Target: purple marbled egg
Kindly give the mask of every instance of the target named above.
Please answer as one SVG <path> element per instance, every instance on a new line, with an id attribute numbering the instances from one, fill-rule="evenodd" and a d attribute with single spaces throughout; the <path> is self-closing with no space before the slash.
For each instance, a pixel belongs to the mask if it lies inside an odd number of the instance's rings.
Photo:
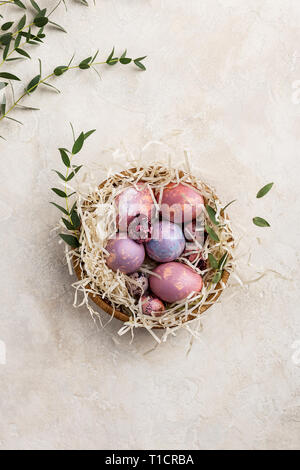
<path id="1" fill-rule="evenodd" d="M 165 310 L 165 306 L 161 300 L 151 295 L 147 295 L 142 297 L 142 306 L 143 314 L 146 315 L 151 316 L 158 317 L 162 316 Z"/>
<path id="2" fill-rule="evenodd" d="M 182 230 L 179 226 L 168 221 L 162 221 L 153 223 L 151 239 L 146 245 L 146 250 L 149 257 L 155 261 L 164 263 L 172 261 L 176 259 L 183 253 L 185 246 L 185 239 Z"/>
<path id="3" fill-rule="evenodd" d="M 120 270 L 122 273 L 128 274 L 132 273 L 138 270 L 144 261 L 145 255 L 145 250 L 143 245 L 139 244 L 128 238 L 123 235 L 119 235 L 114 239 L 109 240 L 105 248 L 109 253 L 106 262 L 110 269 L 114 271 Z"/>
<path id="4" fill-rule="evenodd" d="M 172 262 L 170 263 L 162 264 L 155 268 L 153 272 L 159 276 L 150 276 L 150 287 L 152 291 L 156 296 L 165 301 L 171 303 L 183 300 L 188 297 L 191 293 L 195 292 L 197 293 L 201 291 L 203 286 L 203 282 L 202 277 L 190 268 L 183 264 L 176 262 Z"/>
<path id="5" fill-rule="evenodd" d="M 131 296 L 134 297 L 139 297 L 143 295 L 147 290 L 149 285 L 148 278 L 144 273 L 140 272 L 136 272 L 134 273 L 129 275 L 129 279 L 127 283 L 128 290 Z"/>

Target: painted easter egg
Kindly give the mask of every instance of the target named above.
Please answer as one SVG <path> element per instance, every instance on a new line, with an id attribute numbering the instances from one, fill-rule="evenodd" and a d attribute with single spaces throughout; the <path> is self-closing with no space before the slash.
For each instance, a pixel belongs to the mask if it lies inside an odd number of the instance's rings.
<path id="1" fill-rule="evenodd" d="M 145 250 L 143 245 L 139 244 L 128 238 L 123 235 L 116 235 L 118 236 L 114 239 L 109 240 L 105 248 L 109 253 L 106 262 L 109 267 L 114 271 L 120 270 L 122 272 L 126 274 L 132 273 L 138 270 L 144 261 L 145 255 Z"/>
<path id="2" fill-rule="evenodd" d="M 185 239 L 181 227 L 168 221 L 164 220 L 160 222 L 155 222 L 152 227 L 151 239 L 146 245 L 146 250 L 149 257 L 155 261 L 163 263 L 172 261 L 176 259 L 183 253 L 185 246 Z"/>
<path id="3" fill-rule="evenodd" d="M 115 199 L 115 204 L 117 212 L 117 226 L 121 232 L 127 232 L 127 228 L 129 223 L 137 216 L 141 214 L 147 216 L 150 221 L 151 219 L 151 213 L 154 206 L 152 197 L 150 192 L 148 188 L 147 189 L 143 183 L 138 183 L 137 186 L 140 189 L 137 189 L 133 186 L 127 188 L 118 195 Z"/>
<path id="4" fill-rule="evenodd" d="M 130 223 L 128 227 L 128 236 L 132 239 L 138 243 L 143 243 L 148 242 L 151 238 L 151 227 L 150 222 L 147 216 L 145 215 L 140 215 L 136 217 Z"/>
<path id="5" fill-rule="evenodd" d="M 161 210 L 164 219 L 179 223 L 191 221 L 201 214 L 204 204 L 204 200 L 201 194 L 192 187 L 181 184 L 177 184 L 171 183 L 164 188 L 161 204 Z"/>
<path id="6" fill-rule="evenodd" d="M 162 264 L 155 268 L 153 272 L 159 276 L 150 276 L 150 288 L 155 295 L 164 301 L 171 303 L 180 301 L 184 299 L 194 292 L 196 293 L 201 292 L 203 285 L 203 281 L 201 276 L 185 265 L 177 262 L 172 262 L 170 263 Z"/>
<path id="7" fill-rule="evenodd" d="M 151 295 L 147 295 L 142 297 L 142 310 L 144 315 L 159 317 L 162 316 L 165 310 L 165 306 L 161 300 Z"/>
<path id="8" fill-rule="evenodd" d="M 136 272 L 129 275 L 129 279 L 127 283 L 128 290 L 131 296 L 134 297 L 139 297 L 143 295 L 147 290 L 149 285 L 148 278 L 144 273 L 140 272 Z"/>

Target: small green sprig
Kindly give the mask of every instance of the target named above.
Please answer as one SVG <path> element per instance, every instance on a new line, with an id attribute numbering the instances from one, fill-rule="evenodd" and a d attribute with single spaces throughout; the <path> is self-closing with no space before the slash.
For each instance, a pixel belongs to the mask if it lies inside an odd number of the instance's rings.
<path id="1" fill-rule="evenodd" d="M 212 280 L 213 284 L 216 284 L 221 280 L 224 270 L 226 264 L 228 259 L 228 253 L 225 253 L 219 261 L 210 253 L 209 252 L 208 257 L 210 265 L 216 272 Z"/>
<path id="2" fill-rule="evenodd" d="M 69 233 L 62 233 L 58 235 L 69 245 L 73 248 L 77 248 L 80 246 L 79 237 L 79 230 L 81 222 L 76 207 L 76 202 L 72 204 L 70 200 L 71 196 L 75 193 L 68 194 L 67 188 L 68 182 L 72 180 L 82 167 L 82 165 L 79 166 L 72 163 L 73 157 L 79 153 L 88 137 L 92 135 L 96 130 L 91 130 L 87 132 L 81 132 L 79 136 L 75 138 L 73 127 L 71 124 L 74 138 L 74 142 L 71 151 L 65 148 L 59 148 L 60 155 L 63 163 L 66 170 L 64 174 L 56 170 L 53 170 L 64 183 L 64 190 L 54 187 L 50 189 L 59 197 L 65 200 L 65 207 L 59 205 L 54 202 L 49 202 L 61 211 L 67 217 L 62 217 L 62 221 Z"/>
<path id="3" fill-rule="evenodd" d="M 11 117 L 10 114 L 15 108 L 21 108 L 20 103 L 26 96 L 30 95 L 37 90 L 38 87 L 45 85 L 53 89 L 58 92 L 61 92 L 49 82 L 50 79 L 60 76 L 71 70 L 77 69 L 84 70 L 93 69 L 99 74 L 95 66 L 104 65 L 112 66 L 118 63 L 125 65 L 132 63 L 141 70 L 146 70 L 146 68 L 142 62 L 146 57 L 140 57 L 136 59 L 127 58 L 126 51 L 119 57 L 114 57 L 114 47 L 113 50 L 105 61 L 96 62 L 99 51 L 98 50 L 94 56 L 90 56 L 84 59 L 78 65 L 71 65 L 75 56 L 73 56 L 67 65 L 62 65 L 55 67 L 51 73 L 44 77 L 42 77 L 42 65 L 39 59 L 39 73 L 30 80 L 23 93 L 16 99 L 13 91 L 13 101 L 8 107 L 5 93 L 2 102 L 0 105 L 0 122 L 5 119 L 10 119 L 15 121 L 20 124 L 22 123 Z M 20 81 L 20 78 L 14 74 L 4 72 L 0 72 L 0 77 L 6 81 L 0 83 L 0 90 L 4 88 L 8 85 L 8 82 L 16 81 Z M 27 109 L 36 110 L 37 108 L 22 106 L 22 109 Z"/>
<path id="4" fill-rule="evenodd" d="M 46 36 L 45 31 L 46 24 L 65 32 L 67 31 L 60 25 L 50 20 L 50 17 L 62 2 L 60 0 L 57 4 L 48 14 L 47 8 L 40 8 L 36 1 L 30 0 L 30 1 L 35 13 L 28 22 L 26 12 L 20 19 L 11 21 L 6 21 L 1 25 L 0 44 L 1 49 L 3 49 L 2 58 L 0 62 L 0 67 L 2 67 L 5 63 L 22 59 L 29 59 L 31 58 L 29 54 L 24 48 L 27 44 L 40 45 Z M 24 7 L 26 9 L 25 4 Z"/>

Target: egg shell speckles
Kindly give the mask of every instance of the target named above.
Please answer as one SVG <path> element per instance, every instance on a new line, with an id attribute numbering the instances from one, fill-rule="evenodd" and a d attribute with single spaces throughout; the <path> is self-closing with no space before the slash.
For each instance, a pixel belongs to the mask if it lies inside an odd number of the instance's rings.
<path id="1" fill-rule="evenodd" d="M 147 275 L 141 272 L 136 272 L 134 273 L 129 275 L 129 280 L 127 283 L 128 290 L 131 296 L 134 297 L 139 297 L 141 296 L 147 291 L 149 284 Z"/>
<path id="2" fill-rule="evenodd" d="M 151 238 L 151 224 L 147 216 L 143 215 L 140 215 L 136 217 L 130 223 L 128 227 L 128 236 L 132 239 L 138 243 L 144 243 L 148 242 Z"/>
<path id="3" fill-rule="evenodd" d="M 162 206 L 162 215 L 164 219 L 169 220 L 176 223 L 189 222 L 199 216 L 204 205 L 204 200 L 201 194 L 192 187 L 189 187 L 182 184 L 177 185 L 173 183 L 171 183 L 164 188 L 163 194 L 161 202 Z"/>
<path id="4" fill-rule="evenodd" d="M 165 310 L 165 306 L 161 300 L 151 295 L 147 295 L 149 296 L 143 296 L 142 299 L 142 310 L 144 315 L 158 317 L 162 316 Z"/>
<path id="5" fill-rule="evenodd" d="M 134 186 L 126 188 L 124 191 L 115 198 L 115 204 L 117 211 L 117 226 L 122 232 L 126 232 L 128 226 L 136 216 L 141 214 L 147 216 L 149 220 L 151 220 L 151 216 L 154 205 L 150 190 L 142 183 L 138 183 L 137 186 L 139 189 L 138 191 Z"/>
<path id="6" fill-rule="evenodd" d="M 172 262 L 170 263 L 162 264 L 152 271 L 161 277 L 153 276 L 150 277 L 150 288 L 155 295 L 164 301 L 171 303 L 177 302 L 185 299 L 193 292 L 197 293 L 201 292 L 203 285 L 202 277 L 190 268 L 178 262 Z"/>
<path id="7" fill-rule="evenodd" d="M 110 253 L 106 261 L 108 267 L 114 271 L 119 270 L 127 275 L 136 271 L 140 268 L 144 261 L 145 257 L 145 250 L 143 245 L 139 244 L 128 238 L 126 238 L 122 235 L 117 236 L 117 238 L 109 240 L 106 246 L 106 250 Z"/>
<path id="8" fill-rule="evenodd" d="M 168 221 L 162 221 L 153 223 L 151 240 L 146 244 L 146 250 L 149 257 L 155 261 L 164 263 L 172 261 L 176 259 L 183 253 L 185 246 L 185 239 L 182 230 L 179 226 Z"/>

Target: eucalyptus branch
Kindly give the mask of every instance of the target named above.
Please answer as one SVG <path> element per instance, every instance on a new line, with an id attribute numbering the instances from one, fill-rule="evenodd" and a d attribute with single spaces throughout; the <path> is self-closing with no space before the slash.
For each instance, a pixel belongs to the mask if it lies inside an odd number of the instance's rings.
<path id="1" fill-rule="evenodd" d="M 23 47 L 27 44 L 32 44 L 37 45 L 41 44 L 46 36 L 44 30 L 46 25 L 51 25 L 61 31 L 66 32 L 66 30 L 60 25 L 50 20 L 50 17 L 62 2 L 62 0 L 60 0 L 52 10 L 47 14 L 47 8 L 41 9 L 35 0 L 30 0 L 31 4 L 34 8 L 35 14 L 31 20 L 27 23 L 27 17 L 25 13 L 20 20 L 7 21 L 2 24 L 1 29 L 4 33 L 0 35 L 0 45 L 3 50 L 2 60 L 0 63 L 0 68 L 6 62 L 23 59 L 31 59 L 29 53 L 25 51 Z M 11 57 L 14 53 L 18 55 L 14 57 Z M 22 4 L 25 9 L 26 9 L 26 5 Z"/>
<path id="2" fill-rule="evenodd" d="M 94 66 L 104 65 L 113 66 L 119 63 L 126 65 L 132 63 L 141 70 L 146 70 L 146 68 L 142 62 L 146 57 L 146 56 L 135 59 L 127 57 L 127 51 L 124 52 L 121 57 L 114 57 L 114 49 L 105 61 L 96 62 L 96 60 L 99 51 L 93 56 L 88 57 L 80 62 L 78 65 L 71 65 L 74 57 L 73 56 L 68 65 L 57 66 L 50 74 L 42 78 L 42 70 L 41 61 L 39 61 L 40 66 L 39 73 L 29 83 L 22 94 L 7 108 L 6 96 L 4 95 L 2 103 L 0 107 L 0 122 L 6 118 L 7 119 L 16 120 L 9 116 L 9 115 L 27 95 L 31 95 L 40 85 L 45 85 L 54 89 L 59 93 L 58 89 L 48 82 L 52 78 L 60 76 L 71 70 L 79 69 L 82 70 L 94 69 L 98 74 L 98 70 Z M 20 81 L 19 77 L 13 74 L 5 72 L 0 73 L 0 79 L 2 78 L 9 81 Z M 8 82 L 0 82 L 0 90 L 8 85 Z"/>
<path id="3" fill-rule="evenodd" d="M 60 210 L 68 218 L 62 217 L 62 221 L 66 229 L 72 234 L 59 234 L 62 239 L 73 248 L 77 248 L 80 246 L 79 239 L 79 230 L 81 222 L 76 209 L 76 201 L 71 208 L 70 197 L 75 193 L 69 194 L 67 193 L 68 186 L 68 182 L 72 180 L 82 167 L 83 166 L 72 165 L 72 158 L 80 152 L 86 139 L 96 131 L 92 130 L 87 132 L 81 132 L 78 138 L 74 140 L 72 151 L 70 151 L 65 148 L 59 148 L 62 161 L 66 169 L 65 175 L 58 171 L 54 170 L 58 176 L 64 183 L 64 190 L 54 187 L 51 189 L 56 195 L 65 200 L 65 207 L 59 205 L 53 202 L 50 203 Z M 72 124 L 71 126 L 73 131 Z"/>

